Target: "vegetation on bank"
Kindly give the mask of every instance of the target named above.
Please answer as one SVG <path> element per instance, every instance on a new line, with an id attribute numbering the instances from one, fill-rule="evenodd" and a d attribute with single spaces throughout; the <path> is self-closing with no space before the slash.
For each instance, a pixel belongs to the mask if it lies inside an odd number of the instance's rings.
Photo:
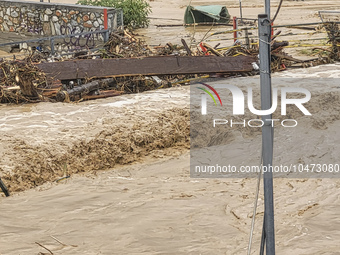
<path id="1" fill-rule="evenodd" d="M 124 25 L 133 28 L 141 28 L 149 26 L 149 21 L 148 16 L 151 12 L 151 7 L 147 1 L 143 0 L 80 0 L 76 3 L 82 5 L 99 6 L 106 7 L 119 8 L 123 10 L 124 20 Z"/>

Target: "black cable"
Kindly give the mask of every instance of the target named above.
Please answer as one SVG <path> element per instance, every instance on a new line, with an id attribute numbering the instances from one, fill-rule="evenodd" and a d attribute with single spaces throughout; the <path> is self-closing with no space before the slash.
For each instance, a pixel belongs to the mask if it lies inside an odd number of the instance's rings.
<path id="1" fill-rule="evenodd" d="M 284 0 L 280 0 L 280 2 L 277 10 L 272 20 L 271 21 L 272 24 L 275 20 L 281 8 L 283 1 Z"/>
<path id="2" fill-rule="evenodd" d="M 9 192 L 7 188 L 3 182 L 2 181 L 0 177 L 0 187 L 6 196 L 6 197 L 10 196 Z"/>

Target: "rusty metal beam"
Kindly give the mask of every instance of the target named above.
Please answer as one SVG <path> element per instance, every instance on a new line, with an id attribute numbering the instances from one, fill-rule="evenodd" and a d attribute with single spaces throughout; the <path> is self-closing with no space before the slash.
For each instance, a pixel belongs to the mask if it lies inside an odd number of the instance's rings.
<path id="1" fill-rule="evenodd" d="M 49 76 L 61 80 L 66 80 L 82 78 L 92 78 L 115 77 L 128 76 L 151 75 L 165 75 L 188 74 L 230 73 L 241 72 L 249 72 L 253 70 L 252 63 L 256 60 L 252 57 L 248 56 L 226 57 L 207 56 L 159 56 L 155 57 L 134 58 L 118 59 L 101 59 L 79 60 L 37 64 L 37 66 Z"/>

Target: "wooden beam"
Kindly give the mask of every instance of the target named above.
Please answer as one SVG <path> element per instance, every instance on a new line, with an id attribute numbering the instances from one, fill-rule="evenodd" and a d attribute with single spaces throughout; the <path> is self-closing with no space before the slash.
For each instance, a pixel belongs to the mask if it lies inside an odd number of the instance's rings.
<path id="1" fill-rule="evenodd" d="M 249 72 L 253 70 L 252 62 L 255 62 L 255 58 L 248 56 L 227 57 L 207 56 L 159 56 L 155 57 L 134 58 L 102 59 L 78 60 L 69 61 L 46 63 L 36 65 L 49 76 L 61 80 L 68 80 L 82 78 L 96 78 L 111 77 L 148 75 L 146 76 L 156 75 L 198 74 L 221 73 Z"/>
<path id="2" fill-rule="evenodd" d="M 276 53 L 271 53 L 271 55 L 279 58 L 284 59 L 298 63 L 302 63 L 306 61 L 303 60 L 301 60 L 291 57 L 292 56 L 287 56 L 282 54 Z"/>

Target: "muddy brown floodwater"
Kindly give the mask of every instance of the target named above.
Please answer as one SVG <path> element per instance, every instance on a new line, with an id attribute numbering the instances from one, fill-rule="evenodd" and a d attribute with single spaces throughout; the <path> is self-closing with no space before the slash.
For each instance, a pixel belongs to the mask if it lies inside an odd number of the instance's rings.
<path id="1" fill-rule="evenodd" d="M 252 178 L 208 179 L 190 179 L 189 133 L 190 129 L 190 86 L 183 86 L 136 94 L 74 104 L 54 103 L 44 103 L 25 105 L 0 105 L 0 169 L 1 177 L 11 189 L 12 195 L 8 198 L 1 196 L 0 225 L 0 254 L 49 254 L 45 247 L 55 254 L 219 254 L 246 254 L 255 194 L 256 180 Z M 277 254 L 312 255 L 339 255 L 340 223 L 340 182 L 338 178 L 275 178 L 274 183 L 275 214 Z M 307 107 L 312 113 L 311 117 L 298 115 L 296 110 L 288 113 L 300 123 L 295 129 L 275 128 L 274 154 L 274 164 L 323 163 L 339 164 L 340 145 L 340 82 L 340 65 L 336 63 L 305 69 L 287 71 L 273 75 L 274 80 L 281 81 L 287 78 L 295 78 L 295 84 L 290 86 L 308 88 L 313 96 Z M 138 31 L 153 45 L 179 40 L 183 36 L 191 37 L 191 28 L 159 28 L 153 27 L 165 18 L 179 19 L 163 21 L 169 23 L 179 22 L 188 2 L 176 1 L 153 1 L 152 25 L 149 30 Z M 261 130 L 236 129 L 226 131 L 224 138 L 229 147 L 222 156 L 235 165 L 255 165 L 260 161 Z M 285 1 L 278 23 L 317 20 L 315 10 L 340 8 L 335 1 Z M 252 254 L 257 254 L 260 243 L 263 214 L 263 194 L 261 189 L 258 212 L 256 218 Z M 211 84 L 230 82 L 244 89 L 248 86 L 258 89 L 258 76 L 217 81 Z M 263 8 L 260 1 L 242 1 L 245 7 L 244 14 L 255 17 Z M 238 14 L 237 1 L 216 1 L 209 4 L 229 4 L 235 6 L 229 10 L 233 16 Z M 209 153 L 214 154 L 216 147 L 208 147 Z"/>
<path id="2" fill-rule="evenodd" d="M 9 198 L 1 198 L 1 254 L 36 254 L 46 251 L 37 242 L 57 254 L 244 254 L 247 247 L 256 180 L 252 178 L 244 179 L 192 179 L 189 174 L 189 86 L 179 87 L 75 104 L 55 104 L 43 103 L 35 105 L 13 106 L 1 105 L 1 167 L 4 180 L 14 190 L 20 191 L 39 184 L 37 188 L 15 193 Z M 338 212 L 340 208 L 339 194 L 340 181 L 336 178 L 298 179 L 284 178 L 274 180 L 277 252 L 281 254 L 336 254 L 338 250 L 339 228 Z M 339 84 L 335 79 L 340 77 L 340 64 L 331 64 L 307 69 L 282 72 L 273 75 L 274 79 L 296 78 L 296 87 L 308 87 L 313 96 L 308 108 L 313 114 L 311 118 L 304 117 L 291 113 L 300 123 L 295 130 L 278 127 L 275 132 L 274 161 L 278 164 L 313 162 L 338 163 L 340 136 L 338 127 L 340 123 Z M 259 131 L 236 129 L 227 132 L 229 147 L 224 153 L 227 161 L 237 165 L 258 165 L 261 140 Z M 261 192 L 256 223 L 253 254 L 258 254 L 263 213 L 263 197 Z M 238 83 L 241 88 L 258 85 L 258 77 L 248 77 L 216 82 Z M 323 83 L 324 78 L 333 78 L 333 82 Z M 54 182 L 58 179 L 69 174 L 70 178 Z M 209 147 L 210 152 L 214 155 L 214 147 Z"/>

